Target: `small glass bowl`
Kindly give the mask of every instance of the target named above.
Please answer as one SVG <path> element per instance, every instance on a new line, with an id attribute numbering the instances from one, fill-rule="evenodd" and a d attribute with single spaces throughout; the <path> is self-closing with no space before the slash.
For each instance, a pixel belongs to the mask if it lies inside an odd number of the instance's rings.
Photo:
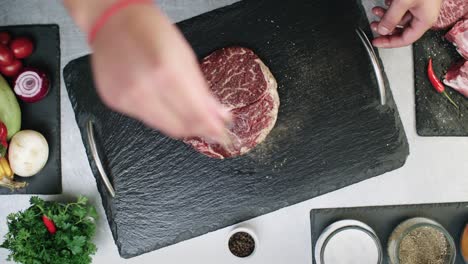
<path id="1" fill-rule="evenodd" d="M 450 257 L 447 264 L 454 264 L 456 260 L 456 246 L 453 238 L 444 227 L 435 221 L 427 218 L 419 217 L 415 217 L 407 220 L 398 225 L 394 230 L 391 235 L 388 241 L 388 245 L 387 249 L 391 264 L 400 264 L 399 257 L 399 253 L 400 245 L 403 239 L 410 233 L 414 230 L 421 227 L 430 227 L 436 229 L 442 233 L 445 237 L 448 242 L 449 246 Z"/>
<path id="2" fill-rule="evenodd" d="M 377 235 L 373 229 L 365 223 L 358 221 L 350 219 L 345 219 L 333 223 L 326 228 L 324 230 L 318 238 L 315 245 L 314 255 L 315 263 L 320 264 L 334 264 L 325 261 L 326 250 L 330 243 L 335 237 L 339 237 L 341 233 L 342 234 L 347 233 L 350 231 L 361 233 L 361 237 L 363 236 L 372 241 L 373 247 L 375 247 L 375 255 L 376 259 L 368 260 L 370 259 L 364 260 L 366 264 L 372 262 L 375 264 L 381 264 L 383 260 L 383 252 L 381 244 L 379 239 Z M 340 257 L 345 255 L 342 254 L 346 254 L 346 251 L 342 251 L 341 255 L 334 255 Z M 362 264 L 363 259 L 358 260 L 354 259 L 354 261 L 361 261 Z M 369 255 L 361 255 L 361 256 L 369 257 Z M 349 264 L 349 259 L 342 261 L 348 261 Z M 358 262 L 350 262 L 353 263 L 360 263 Z"/>

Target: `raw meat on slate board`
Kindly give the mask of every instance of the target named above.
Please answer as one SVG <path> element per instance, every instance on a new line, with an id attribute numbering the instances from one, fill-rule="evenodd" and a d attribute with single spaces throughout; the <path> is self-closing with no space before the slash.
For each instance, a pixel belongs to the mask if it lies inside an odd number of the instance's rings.
<path id="1" fill-rule="evenodd" d="M 416 109 L 416 121 L 417 133 L 421 136 L 468 136 L 468 101 L 466 97 L 453 89 L 447 87 L 446 91 L 452 98 L 460 108 L 459 112 L 443 95 L 436 92 L 429 81 L 427 74 L 428 59 L 432 57 L 434 64 L 434 70 L 437 76 L 442 79 L 449 68 L 456 63 L 463 59 L 462 58 L 451 43 L 444 38 L 446 31 L 427 31 L 421 39 L 416 42 L 413 47 L 414 61 L 414 69 Z"/>
<path id="2" fill-rule="evenodd" d="M 468 59 L 468 18 L 465 18 L 456 23 L 452 29 L 446 34 L 446 39 L 451 42 L 457 47 L 457 51 L 466 59 Z"/>
<path id="3" fill-rule="evenodd" d="M 191 145 L 198 151 L 210 157 L 220 159 L 242 155 L 246 153 L 264 140 L 276 123 L 280 101 L 277 90 L 277 82 L 268 68 L 252 50 L 240 47 L 228 47 L 214 52 L 201 61 L 201 69 L 213 94 L 232 114 L 233 119 L 227 134 L 226 142 L 220 144 L 210 142 L 204 139 L 196 138 L 188 139 L 184 141 Z"/>
<path id="4" fill-rule="evenodd" d="M 433 25 L 433 29 L 444 29 L 448 28 L 458 21 L 461 18 L 468 13 L 468 0 L 444 0 L 442 4 L 441 10 L 437 22 Z"/>
<path id="5" fill-rule="evenodd" d="M 460 61 L 452 66 L 448 71 L 443 82 L 447 85 L 453 88 L 463 95 L 468 98 L 468 61 Z"/>

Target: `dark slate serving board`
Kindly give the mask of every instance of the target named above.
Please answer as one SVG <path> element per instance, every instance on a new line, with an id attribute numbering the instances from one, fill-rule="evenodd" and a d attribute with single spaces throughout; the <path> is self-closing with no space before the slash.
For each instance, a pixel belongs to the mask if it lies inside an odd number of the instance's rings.
<path id="1" fill-rule="evenodd" d="M 451 235 L 454 239 L 457 249 L 457 257 L 456 264 L 464 264 L 459 248 L 460 237 L 463 230 L 468 221 L 468 203 L 452 203 L 448 204 L 431 204 L 409 205 L 394 206 L 372 207 L 321 209 L 312 210 L 310 215 L 311 219 L 312 241 L 312 255 L 314 253 L 316 241 L 324 229 L 331 224 L 337 221 L 345 219 L 351 219 L 361 221 L 372 227 L 380 239 L 384 252 L 384 264 L 390 264 L 387 252 L 387 245 L 388 239 L 395 228 L 403 221 L 415 217 L 424 217 L 432 219 L 441 224 Z M 316 263 L 314 256 L 313 263 Z"/>
<path id="2" fill-rule="evenodd" d="M 64 74 L 67 87 L 84 142 L 86 142 L 86 123 L 89 118 L 95 121 L 100 148 L 117 194 L 116 199 L 111 199 L 105 189 L 91 158 L 90 162 L 101 192 L 109 223 L 121 255 L 126 258 L 131 257 L 219 229 L 314 197 L 398 168 L 403 165 L 409 152 L 406 137 L 391 95 L 387 106 L 380 106 L 377 85 L 367 54 L 354 30 L 358 25 L 369 31 L 367 19 L 361 5 L 353 1 L 329 0 L 300 0 L 292 1 L 270 0 L 247 0 L 182 22 L 178 24 L 200 59 L 218 48 L 231 45 L 242 45 L 253 49 L 265 62 L 277 78 L 281 103 L 277 124 L 265 142 L 245 156 L 221 161 L 203 156 L 181 142 L 167 138 L 135 121 L 113 112 L 102 105 L 94 90 L 88 57 L 77 59 L 65 67 Z M 89 146 L 85 144 L 90 158 Z"/>
<path id="3" fill-rule="evenodd" d="M 416 108 L 416 113 L 417 133 L 421 136 L 468 136 L 468 99 L 461 95 L 451 88 L 447 87 L 447 92 L 461 108 L 460 112 L 442 95 L 437 93 L 430 83 L 427 77 L 427 65 L 429 57 L 433 58 L 434 69 L 438 76 L 442 79 L 449 67 L 454 63 L 462 58 L 457 52 L 455 46 L 443 38 L 447 31 L 428 31 L 420 40 L 414 44 L 413 52 L 414 56 L 415 80 Z"/>
<path id="4" fill-rule="evenodd" d="M 33 54 L 22 62 L 26 66 L 39 68 L 47 72 L 49 76 L 51 84 L 49 93 L 46 98 L 36 103 L 30 104 L 19 101 L 22 113 L 22 129 L 31 129 L 42 133 L 48 142 L 49 146 L 49 159 L 43 170 L 33 177 L 29 178 L 24 178 L 16 177 L 16 180 L 29 182 L 27 187 L 13 192 L 5 188 L 0 188 L 0 195 L 7 194 L 59 194 L 62 192 L 61 171 L 61 157 L 60 110 L 60 46 L 59 25 L 34 25 L 6 26 L 0 27 L 0 31 L 8 31 L 14 36 L 27 36 L 33 39 L 35 44 L 35 49 Z M 7 79 L 11 86 L 12 81 Z"/>

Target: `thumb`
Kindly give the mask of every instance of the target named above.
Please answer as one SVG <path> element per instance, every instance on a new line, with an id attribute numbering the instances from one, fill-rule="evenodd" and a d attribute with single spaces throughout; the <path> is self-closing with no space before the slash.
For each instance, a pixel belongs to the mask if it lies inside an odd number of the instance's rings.
<path id="1" fill-rule="evenodd" d="M 408 10 L 409 6 L 406 1 L 400 0 L 402 1 L 393 1 L 392 5 L 389 8 L 378 25 L 377 30 L 380 35 L 387 35 L 394 31 L 396 27 L 400 22 Z"/>

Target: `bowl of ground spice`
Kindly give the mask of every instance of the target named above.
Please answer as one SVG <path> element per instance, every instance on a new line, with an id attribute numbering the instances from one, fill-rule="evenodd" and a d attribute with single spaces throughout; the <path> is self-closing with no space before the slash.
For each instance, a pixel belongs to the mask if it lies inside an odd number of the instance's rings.
<path id="1" fill-rule="evenodd" d="M 426 218 L 419 217 L 412 218 L 403 222 L 395 228 L 388 241 L 388 255 L 392 264 L 454 264 L 456 257 L 456 248 L 455 243 L 451 235 L 447 232 L 445 228 L 435 221 Z"/>

